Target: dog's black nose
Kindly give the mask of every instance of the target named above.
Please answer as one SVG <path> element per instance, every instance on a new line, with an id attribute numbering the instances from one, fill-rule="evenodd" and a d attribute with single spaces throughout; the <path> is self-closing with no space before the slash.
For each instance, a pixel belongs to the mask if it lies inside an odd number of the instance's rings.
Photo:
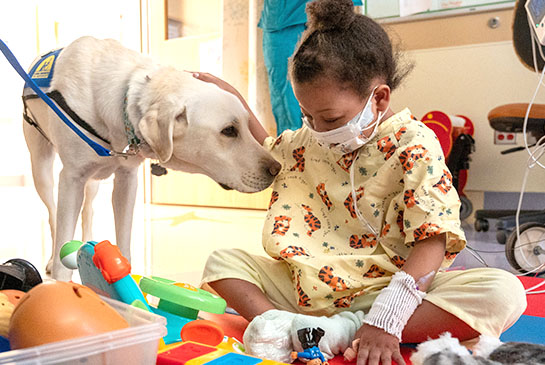
<path id="1" fill-rule="evenodd" d="M 224 183 L 219 183 L 219 184 L 223 189 L 228 190 L 232 190 L 232 188 L 227 185 L 223 184 Z"/>
<path id="2" fill-rule="evenodd" d="M 272 177 L 273 176 L 277 176 L 280 171 L 282 167 L 282 166 L 279 162 L 275 161 L 268 167 L 268 170 Z"/>

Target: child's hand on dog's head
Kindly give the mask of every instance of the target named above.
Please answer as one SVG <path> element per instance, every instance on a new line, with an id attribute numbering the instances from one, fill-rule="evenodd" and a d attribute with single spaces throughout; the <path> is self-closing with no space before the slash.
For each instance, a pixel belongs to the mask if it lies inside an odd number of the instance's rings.
<path id="1" fill-rule="evenodd" d="M 193 77 L 202 81 L 212 83 L 216 85 L 220 88 L 235 95 L 240 98 L 241 98 L 240 94 L 232 85 L 225 81 L 209 73 L 204 72 L 200 72 L 186 71 L 191 73 Z"/>

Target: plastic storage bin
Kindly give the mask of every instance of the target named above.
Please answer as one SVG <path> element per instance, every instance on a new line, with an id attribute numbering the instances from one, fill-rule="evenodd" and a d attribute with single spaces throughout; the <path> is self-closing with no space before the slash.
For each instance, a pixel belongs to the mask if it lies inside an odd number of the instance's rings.
<path id="1" fill-rule="evenodd" d="M 108 298 L 100 297 L 121 314 L 128 322 L 131 327 L 97 335 L 56 342 L 30 348 L 0 353 L 0 364 L 74 364 L 97 365 L 144 365 L 156 363 L 159 339 L 167 334 L 165 318 Z"/>

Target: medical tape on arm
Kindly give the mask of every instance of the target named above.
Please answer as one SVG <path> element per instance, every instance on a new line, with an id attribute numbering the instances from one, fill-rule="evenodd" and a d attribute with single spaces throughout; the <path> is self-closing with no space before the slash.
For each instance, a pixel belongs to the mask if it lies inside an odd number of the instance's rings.
<path id="1" fill-rule="evenodd" d="M 380 328 L 388 333 L 397 337 L 401 343 L 401 335 L 403 330 L 409 319 L 427 294 L 419 290 L 415 281 L 412 276 L 403 271 L 399 271 L 394 274 L 389 285 L 381 291 L 374 302 L 369 312 L 363 322 L 369 325 Z"/>

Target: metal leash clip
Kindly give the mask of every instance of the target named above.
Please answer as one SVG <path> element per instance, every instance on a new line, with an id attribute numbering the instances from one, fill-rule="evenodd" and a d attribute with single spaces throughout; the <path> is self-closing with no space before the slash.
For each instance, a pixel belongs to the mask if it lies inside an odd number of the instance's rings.
<path id="1" fill-rule="evenodd" d="M 135 144 L 129 144 L 124 148 L 122 152 L 113 151 L 110 151 L 110 156 L 117 157 L 123 157 L 126 159 L 131 156 L 136 156 L 139 152 L 140 150 L 139 145 Z"/>

